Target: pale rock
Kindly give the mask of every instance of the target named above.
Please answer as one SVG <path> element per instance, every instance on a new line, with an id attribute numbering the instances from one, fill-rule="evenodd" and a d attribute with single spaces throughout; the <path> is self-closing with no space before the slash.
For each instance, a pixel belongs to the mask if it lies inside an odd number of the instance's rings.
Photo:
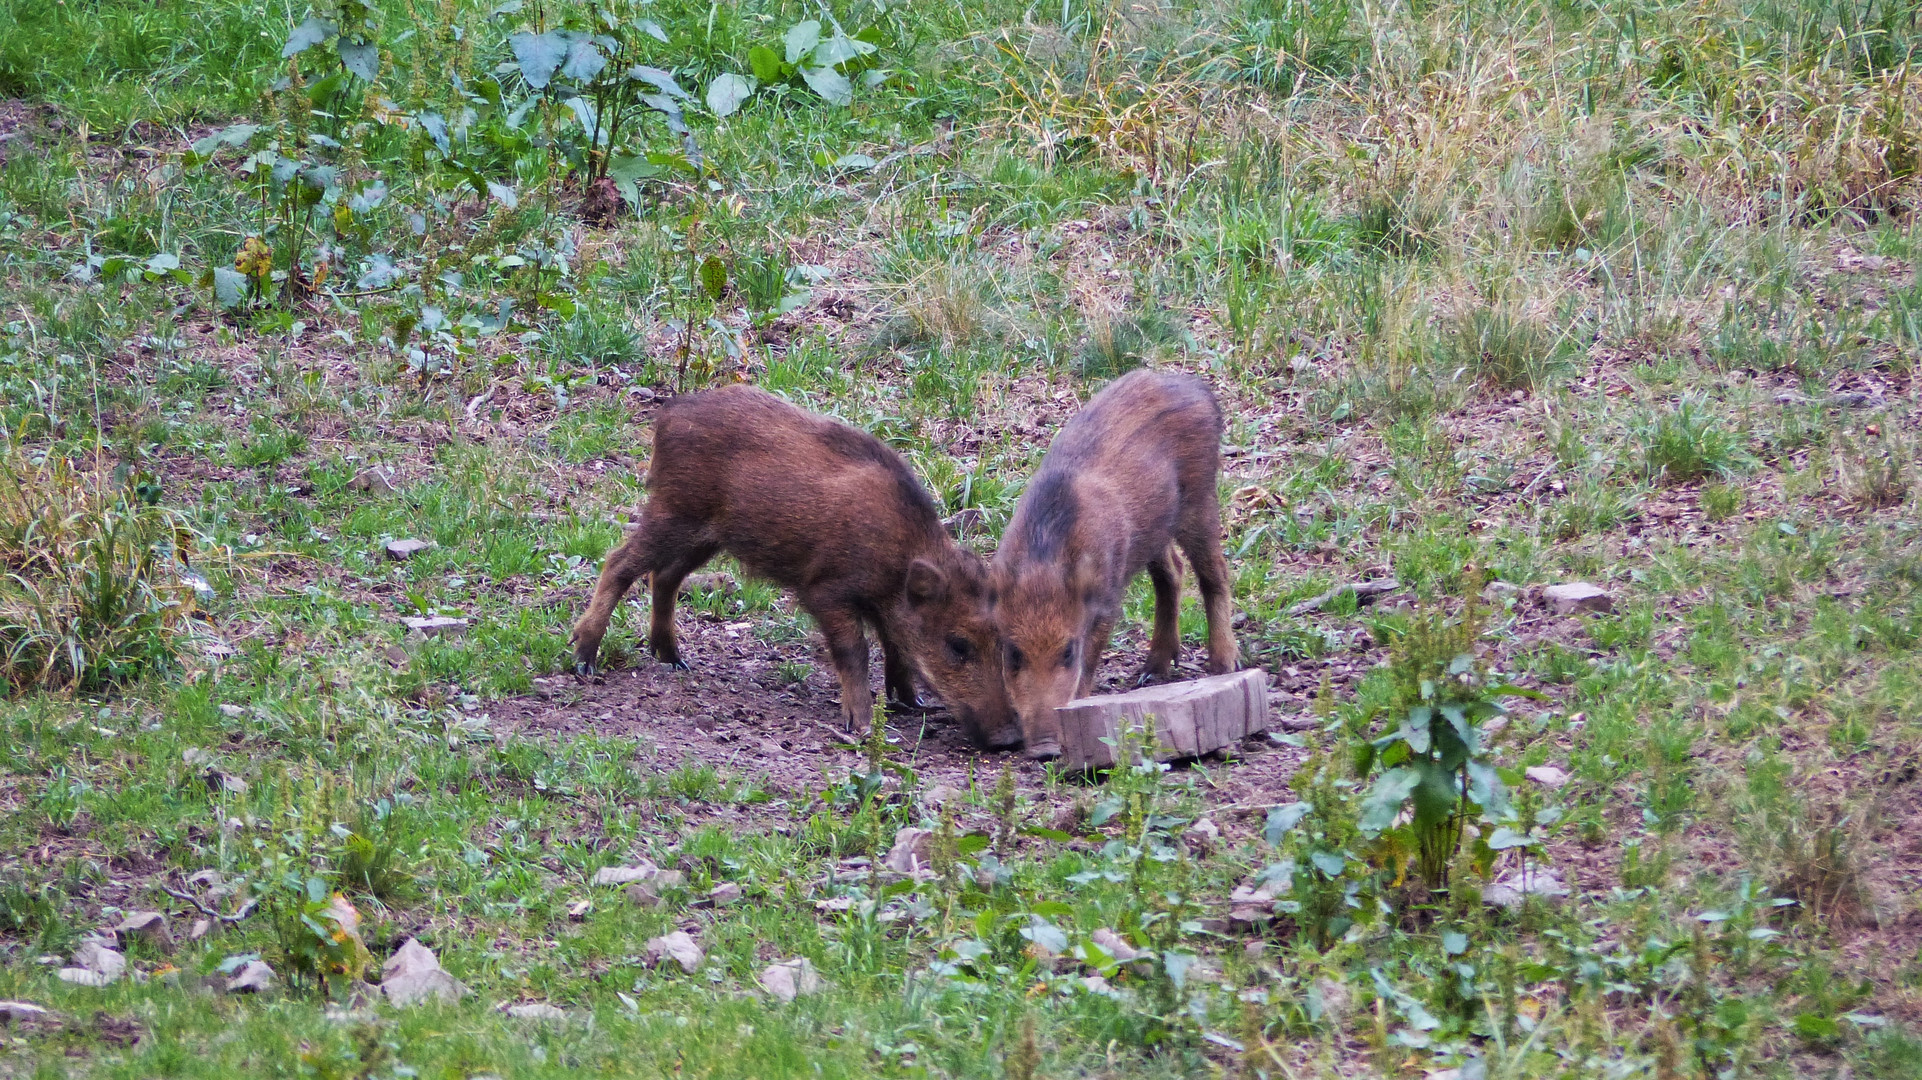
<path id="1" fill-rule="evenodd" d="M 649 860 L 641 860 L 639 864 L 634 866 L 616 866 L 599 868 L 590 883 L 595 886 L 619 886 L 650 879 L 660 873 L 659 868 Z"/>
<path id="2" fill-rule="evenodd" d="M 1311 987 L 1320 999 L 1323 1015 L 1334 1021 L 1338 1022 L 1349 1013 L 1352 1003 L 1352 998 L 1346 986 L 1331 978 L 1325 976 L 1317 978 Z"/>
<path id="3" fill-rule="evenodd" d="M 182 759 L 185 764 L 192 767 L 211 765 L 215 759 L 213 754 L 204 748 L 192 747 L 182 751 Z"/>
<path id="4" fill-rule="evenodd" d="M 708 591 L 726 594 L 738 592 L 738 583 L 732 574 L 725 572 L 693 573 L 683 579 L 679 590 L 682 595 L 690 595 L 699 591 Z"/>
<path id="5" fill-rule="evenodd" d="M 545 1002 L 537 1002 L 503 1006 L 502 1011 L 508 1016 L 523 1019 L 546 1021 L 566 1020 L 568 1016 L 566 1010 Z"/>
<path id="6" fill-rule="evenodd" d="M 1578 612 L 1608 613 L 1613 611 L 1612 599 L 1607 592 L 1592 584 L 1584 582 L 1574 582 L 1548 587 L 1543 594 L 1544 599 L 1551 604 L 1558 615 L 1569 615 Z"/>
<path id="7" fill-rule="evenodd" d="M 1556 870 L 1530 863 L 1521 869 L 1510 871 L 1482 890 L 1482 899 L 1485 904 L 1511 910 L 1521 907 L 1529 896 L 1537 896 L 1550 900 L 1567 896 L 1569 891 Z"/>
<path id="8" fill-rule="evenodd" d="M 411 1005 L 431 998 L 451 1005 L 467 992 L 466 988 L 441 966 L 435 955 L 415 939 L 409 938 L 383 966 L 380 988 L 392 1004 L 399 1006 Z"/>
<path id="9" fill-rule="evenodd" d="M 1544 765 L 1525 768 L 1524 775 L 1527 779 L 1552 790 L 1562 788 L 1569 780 L 1568 774 L 1555 766 Z"/>
<path id="10" fill-rule="evenodd" d="M 825 987 L 825 983 L 806 957 L 796 957 L 767 967 L 761 974 L 758 982 L 765 991 L 782 1002 L 791 1002 L 799 996 L 817 993 Z"/>
<path id="11" fill-rule="evenodd" d="M 404 561 L 435 546 L 433 542 L 412 538 L 403 538 L 386 543 L 383 548 L 386 558 L 392 561 Z"/>
<path id="12" fill-rule="evenodd" d="M 911 874 L 926 869 L 931 859 L 931 851 L 934 834 L 932 830 L 909 827 L 897 831 L 891 848 L 883 861 L 883 866 L 898 873 Z"/>
<path id="13" fill-rule="evenodd" d="M 1080 982 L 1087 991 L 1100 994 L 1110 994 L 1114 992 L 1112 986 L 1106 978 L 1098 974 L 1081 977 Z"/>
<path id="14" fill-rule="evenodd" d="M 932 808 L 938 808 L 955 800 L 962 794 L 959 789 L 947 784 L 936 784 L 923 791 L 920 796 L 920 800 L 923 805 Z"/>
<path id="15" fill-rule="evenodd" d="M 53 1011 L 32 1002 L 13 1000 L 0 1000 L 0 1023 L 48 1020 L 56 1015 Z"/>
<path id="16" fill-rule="evenodd" d="M 206 936 L 212 930 L 212 919 L 203 917 L 194 920 L 187 934 L 187 940 L 191 942 L 198 941 Z"/>
<path id="17" fill-rule="evenodd" d="M 1181 835 L 1185 844 L 1195 855 L 1204 856 L 1211 854 L 1220 842 L 1220 830 L 1212 820 L 1204 817 L 1191 824 Z"/>
<path id="18" fill-rule="evenodd" d="M 112 947 L 112 942 L 90 937 L 82 943 L 72 956 L 72 964 L 74 968 L 92 972 L 102 977 L 105 983 L 117 980 L 126 970 L 126 961 L 123 955 Z"/>
<path id="19" fill-rule="evenodd" d="M 239 705 L 230 703 L 223 703 L 218 707 L 221 714 L 229 718 L 239 718 L 243 717 L 247 714 L 247 710 L 243 707 Z"/>
<path id="20" fill-rule="evenodd" d="M 1487 583 L 1480 595 L 1483 600 L 1492 603 L 1502 603 L 1511 598 L 1518 598 L 1522 591 L 1519 586 L 1506 581 L 1494 580 Z"/>
<path id="21" fill-rule="evenodd" d="M 468 620 L 464 618 L 437 616 L 435 617 L 405 617 L 401 620 L 411 633 L 423 637 L 438 637 L 457 638 L 463 636 L 468 626 Z"/>
<path id="22" fill-rule="evenodd" d="M 1102 948 L 1119 963 L 1127 963 L 1140 957 L 1142 952 L 1113 930 L 1106 928 L 1101 928 L 1094 931 L 1090 936 L 1091 941 Z"/>
<path id="23" fill-rule="evenodd" d="M 366 492 L 378 495 L 388 495 L 396 492 L 392 474 L 388 469 L 376 467 L 360 471 L 350 480 L 348 487 L 352 490 Z"/>
<path id="24" fill-rule="evenodd" d="M 569 906 L 568 916 L 571 921 L 584 921 L 586 917 L 592 910 L 592 902 L 587 900 L 580 900 Z"/>
<path id="25" fill-rule="evenodd" d="M 713 887 L 707 895 L 706 900 L 710 905 L 718 907 L 730 905 L 739 901 L 743 895 L 742 887 L 736 883 L 726 882 Z"/>
<path id="26" fill-rule="evenodd" d="M 166 917 L 162 912 L 130 912 L 112 931 L 122 949 L 137 938 L 156 948 L 171 949 L 175 943 Z"/>
<path id="27" fill-rule="evenodd" d="M 250 993 L 263 993 L 273 988 L 277 983 L 277 976 L 268 964 L 260 960 L 253 960 L 245 964 L 227 981 L 226 990 L 229 994 Z"/>
<path id="28" fill-rule="evenodd" d="M 100 972 L 78 967 L 66 967 L 58 970 L 55 975 L 60 980 L 71 984 L 94 987 L 105 987 L 116 980 Z"/>
<path id="29" fill-rule="evenodd" d="M 697 973 L 705 957 L 701 948 L 686 932 L 677 930 L 665 935 L 647 940 L 645 950 L 648 966 L 656 968 L 669 959 L 675 962 L 688 974 Z"/>

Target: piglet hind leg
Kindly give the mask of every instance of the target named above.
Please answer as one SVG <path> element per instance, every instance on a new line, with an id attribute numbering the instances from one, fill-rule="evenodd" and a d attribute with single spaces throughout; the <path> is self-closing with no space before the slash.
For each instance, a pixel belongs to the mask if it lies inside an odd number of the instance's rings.
<path id="1" fill-rule="evenodd" d="M 585 675 L 594 673 L 600 647 L 614 611 L 630 587 L 638 580 L 650 572 L 650 547 L 644 528 L 637 528 L 607 555 L 590 604 L 572 630 L 570 641 L 574 651 L 576 672 Z"/>
<path id="2" fill-rule="evenodd" d="M 922 703 L 916 688 L 914 672 L 903 650 L 882 631 L 877 628 L 877 634 L 881 640 L 884 662 L 884 685 L 886 697 L 890 710 L 913 713 L 929 711 Z"/>

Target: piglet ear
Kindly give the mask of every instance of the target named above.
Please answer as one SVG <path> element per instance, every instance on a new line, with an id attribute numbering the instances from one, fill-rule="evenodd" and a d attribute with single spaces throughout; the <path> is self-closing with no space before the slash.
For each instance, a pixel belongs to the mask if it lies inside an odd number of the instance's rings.
<path id="1" fill-rule="evenodd" d="M 947 577 L 939 567 L 924 559 L 915 559 L 907 571 L 906 592 L 911 602 L 918 604 L 934 603 L 946 597 L 948 586 Z"/>

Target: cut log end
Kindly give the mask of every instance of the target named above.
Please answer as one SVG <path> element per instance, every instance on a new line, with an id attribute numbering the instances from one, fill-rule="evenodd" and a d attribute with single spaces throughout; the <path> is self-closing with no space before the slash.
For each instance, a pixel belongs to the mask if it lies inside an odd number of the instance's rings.
<path id="1" fill-rule="evenodd" d="M 1061 731 L 1058 766 L 1068 769 L 1106 768 L 1116 763 L 1116 750 L 1127 732 L 1145 730 L 1151 717 L 1157 743 L 1150 753 L 1161 761 L 1194 758 L 1233 746 L 1247 736 L 1268 730 L 1269 720 L 1266 673 L 1258 668 L 1218 676 L 1146 687 L 1122 694 L 1100 695 L 1071 701 L 1057 710 Z"/>

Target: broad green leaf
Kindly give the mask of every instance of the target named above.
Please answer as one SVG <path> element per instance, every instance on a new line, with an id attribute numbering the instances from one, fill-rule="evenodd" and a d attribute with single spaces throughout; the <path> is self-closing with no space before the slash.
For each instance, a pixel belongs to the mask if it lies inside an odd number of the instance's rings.
<path id="1" fill-rule="evenodd" d="M 1120 813 L 1123 807 L 1122 802 L 1118 799 L 1110 798 L 1105 799 L 1094 807 L 1089 816 L 1088 823 L 1091 827 L 1098 827 L 1104 824 Z"/>
<path id="2" fill-rule="evenodd" d="M 1075 838 L 1070 834 L 1057 829 L 1038 827 L 1027 827 L 1020 830 L 1022 835 L 1044 839 L 1059 843 L 1071 842 Z"/>
<path id="3" fill-rule="evenodd" d="M 1500 684 L 1489 688 L 1486 692 L 1490 696 L 1517 696 L 1537 700 L 1548 700 L 1548 694 L 1538 690 L 1511 684 Z"/>
<path id="4" fill-rule="evenodd" d="M 972 856 L 986 849 L 990 842 L 990 836 L 984 832 L 973 832 L 957 838 L 956 843 L 956 852 L 963 856 Z"/>
<path id="5" fill-rule="evenodd" d="M 216 267 L 213 271 L 213 285 L 216 302 L 224 309 L 237 308 L 246 302 L 249 285 L 248 277 L 235 270 L 223 267 Z"/>
<path id="6" fill-rule="evenodd" d="M 1447 931 L 1442 934 L 1441 941 L 1445 954 L 1452 956 L 1464 953 L 1468 946 L 1468 939 L 1466 935 L 1458 931 Z"/>
<path id="7" fill-rule="evenodd" d="M 587 34 L 571 33 L 566 35 L 568 48 L 560 68 L 561 74 L 578 82 L 589 82 L 604 69 L 608 61 L 593 38 Z"/>
<path id="8" fill-rule="evenodd" d="M 724 73 L 711 81 L 705 96 L 707 105 L 717 116 L 726 117 L 736 112 L 755 90 L 756 85 L 752 78 L 732 73 Z"/>
<path id="9" fill-rule="evenodd" d="M 700 264 L 699 271 L 700 286 L 711 301 L 719 301 L 726 290 L 728 276 L 725 265 L 715 256 L 710 256 Z"/>
<path id="10" fill-rule="evenodd" d="M 637 29 L 664 44 L 669 43 L 669 37 L 657 21 L 651 19 L 643 18 L 635 21 L 634 25 Z"/>
<path id="11" fill-rule="evenodd" d="M 1837 1038 L 1840 1033 L 1839 1024 L 1834 1019 L 1810 1012 L 1804 1012 L 1796 1016 L 1791 1025 L 1795 1033 L 1802 1038 L 1812 1040 L 1825 1040 Z"/>
<path id="12" fill-rule="evenodd" d="M 1466 764 L 1469 799 L 1480 807 L 1485 814 L 1496 819 L 1508 818 L 1511 811 L 1506 787 L 1494 767 L 1484 762 L 1471 761 Z"/>
<path id="13" fill-rule="evenodd" d="M 632 183 L 660 175 L 664 170 L 661 166 L 639 155 L 617 155 L 610 159 L 608 165 L 608 174 L 618 181 Z"/>
<path id="14" fill-rule="evenodd" d="M 814 50 L 820 41 L 821 23 L 817 20 L 805 20 L 790 27 L 784 37 L 787 64 L 798 64 Z"/>
<path id="15" fill-rule="evenodd" d="M 444 118 L 434 112 L 423 112 L 417 116 L 417 120 L 430 137 L 443 156 L 451 153 L 448 127 Z"/>
<path id="16" fill-rule="evenodd" d="M 335 37 L 339 33 L 335 23 L 316 16 L 311 16 L 293 30 L 283 47 L 282 58 L 288 58 Z"/>
<path id="17" fill-rule="evenodd" d="M 645 65 L 638 65 L 629 69 L 628 75 L 632 78 L 649 83 L 664 93 L 672 97 L 685 100 L 691 99 L 690 95 L 680 87 L 672 73 L 662 69 Z"/>
<path id="18" fill-rule="evenodd" d="M 1284 835 L 1295 828 L 1307 814 L 1311 808 L 1310 804 L 1301 801 L 1271 808 L 1267 814 L 1263 836 L 1270 845 L 1279 845 Z"/>
<path id="19" fill-rule="evenodd" d="M 1460 796 L 1460 789 L 1454 773 L 1430 762 L 1419 762 L 1413 767 L 1419 772 L 1421 779 L 1412 792 L 1416 829 L 1431 827 L 1447 820 L 1457 808 Z"/>
<path id="20" fill-rule="evenodd" d="M 378 45 L 370 42 L 351 42 L 342 37 L 336 44 L 337 53 L 344 67 L 350 72 L 364 81 L 371 83 L 378 79 L 380 60 Z"/>
<path id="21" fill-rule="evenodd" d="M 538 91 L 545 88 L 568 54 L 569 42 L 565 34 L 559 31 L 551 31 L 538 35 L 523 33 L 512 35 L 510 45 L 523 77 L 531 88 Z"/>
<path id="22" fill-rule="evenodd" d="M 811 57 L 814 64 L 825 66 L 836 67 L 846 62 L 877 51 L 875 45 L 838 33 L 833 37 L 822 41 L 812 50 Z"/>
<path id="23" fill-rule="evenodd" d="M 801 75 L 806 84 L 829 103 L 837 106 L 846 107 L 852 103 L 852 87 L 847 78 L 828 66 L 802 69 Z"/>
<path id="24" fill-rule="evenodd" d="M 1317 869 L 1330 878 L 1338 877 L 1345 869 L 1347 861 L 1345 857 L 1339 853 L 1325 852 L 1318 851 L 1311 854 L 1310 861 Z"/>
<path id="25" fill-rule="evenodd" d="M 1021 936 L 1050 951 L 1056 953 L 1064 952 L 1068 946 L 1068 938 L 1064 931 L 1040 916 L 1033 916 L 1030 925 L 1020 930 Z"/>
<path id="26" fill-rule="evenodd" d="M 869 155 L 857 153 L 845 154 L 834 160 L 831 167 L 838 169 L 850 171 L 865 171 L 874 168 L 877 161 Z"/>
<path id="27" fill-rule="evenodd" d="M 1197 957 L 1189 954 L 1169 952 L 1162 957 L 1163 968 L 1177 991 L 1184 989 L 1188 972 L 1195 962 Z"/>
<path id="28" fill-rule="evenodd" d="M 779 83 L 785 77 L 784 66 L 779 56 L 772 50 L 764 46 L 757 45 L 750 49 L 748 55 L 749 65 L 756 79 L 765 84 Z"/>
<path id="29" fill-rule="evenodd" d="M 1498 826 L 1487 840 L 1488 847 L 1496 851 L 1529 846 L 1537 843 L 1531 837 L 1508 826 Z"/>
<path id="30" fill-rule="evenodd" d="M 1361 803 L 1358 825 L 1365 833 L 1377 833 L 1391 825 L 1399 812 L 1404 801 L 1421 781 L 1421 774 L 1412 768 L 1398 767 L 1382 774 Z"/>
<path id="31" fill-rule="evenodd" d="M 485 181 L 487 191 L 492 198 L 508 209 L 515 209 L 518 205 L 518 196 L 513 186 L 490 181 Z"/>
<path id="32" fill-rule="evenodd" d="M 1426 754 L 1431 747 L 1431 733 L 1426 721 L 1419 722 L 1415 721 L 1414 712 L 1424 710 L 1411 710 L 1410 716 L 1403 722 L 1398 735 L 1415 754 Z"/>

